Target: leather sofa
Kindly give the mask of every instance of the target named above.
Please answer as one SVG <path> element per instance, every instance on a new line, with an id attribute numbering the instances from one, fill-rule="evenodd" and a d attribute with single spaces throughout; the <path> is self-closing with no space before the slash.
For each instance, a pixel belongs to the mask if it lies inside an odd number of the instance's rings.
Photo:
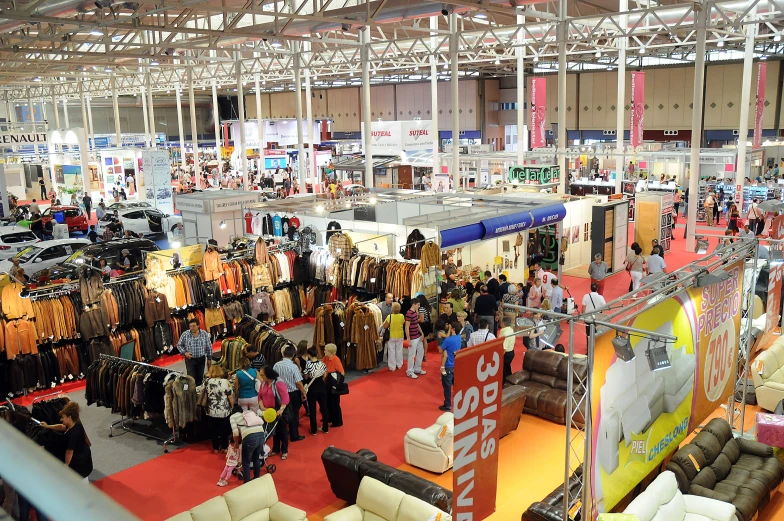
<path id="1" fill-rule="evenodd" d="M 410 473 L 396 469 L 377 461 L 374 453 L 366 449 L 362 449 L 356 453 L 333 447 L 328 447 L 322 454 L 322 461 L 332 490 L 335 496 L 351 504 L 356 503 L 358 492 L 362 478 L 369 476 L 383 483 L 424 501 L 447 513 L 451 513 L 452 497 L 451 491 L 427 480 Z"/>
<path id="2" fill-rule="evenodd" d="M 500 426 L 500 439 L 517 429 L 523 412 L 526 399 L 524 387 L 515 385 L 505 385 L 502 391 L 502 402 Z"/>
<path id="3" fill-rule="evenodd" d="M 306 512 L 279 502 L 274 482 L 272 476 L 268 474 L 260 477 L 227 492 L 222 496 L 215 497 L 187 511 L 168 519 L 167 521 L 257 521 L 262 519 L 272 521 L 307 521 Z"/>
<path id="4" fill-rule="evenodd" d="M 451 521 L 451 516 L 435 507 L 415 497 L 406 494 L 377 480 L 366 476 L 362 479 L 359 489 L 356 503 L 325 517 L 324 521 L 403 521 L 437 519 L 441 521 Z"/>
<path id="5" fill-rule="evenodd" d="M 698 433 L 690 443 L 683 446 L 678 450 L 667 465 L 667 469 L 674 473 L 681 492 L 723 501 L 735 505 L 737 521 L 751 521 L 759 509 L 767 504 L 771 494 L 780 484 L 784 475 L 784 467 L 773 454 L 771 447 L 752 440 L 741 438 L 734 438 L 729 424 L 724 419 L 714 418 Z"/>
<path id="6" fill-rule="evenodd" d="M 404 450 L 406 463 L 413 466 L 432 472 L 442 474 L 453 466 L 453 436 L 454 422 L 452 413 L 446 412 L 439 417 L 433 425 L 425 429 L 419 428 L 410 429 L 406 434 L 404 440 Z"/>
<path id="7" fill-rule="evenodd" d="M 754 384 L 757 404 L 768 411 L 773 411 L 784 398 L 784 337 L 779 337 L 767 350 L 760 353 L 752 363 L 752 380 Z"/>
<path id="8" fill-rule="evenodd" d="M 563 521 L 564 517 L 563 508 L 563 484 L 562 484 L 541 501 L 533 503 L 521 516 L 521 521 Z M 570 494 L 573 496 L 579 493 L 580 487 L 580 479 L 582 475 L 582 467 L 579 467 L 569 479 Z M 580 521 L 581 517 L 579 510 L 573 521 Z"/>
<path id="9" fill-rule="evenodd" d="M 652 483 L 630 503 L 623 513 L 633 515 L 642 520 L 661 518 L 670 521 L 735 521 L 735 506 L 730 503 L 695 495 L 683 495 L 679 489 L 676 477 L 671 471 L 665 471 L 656 477 Z"/>
<path id="10" fill-rule="evenodd" d="M 527 351 L 524 356 L 523 369 L 507 377 L 504 383 L 522 386 L 525 395 L 524 412 L 531 414 L 562 424 L 566 424 L 567 380 L 569 365 L 567 355 L 549 351 Z M 582 380 L 587 372 L 587 364 L 584 360 L 580 360 L 574 364 L 574 374 Z M 578 414 L 577 423 L 582 426 L 583 422 L 582 414 Z M 584 389 L 575 389 L 575 395 L 584 394 Z M 576 388 L 577 378 L 574 378 Z"/>
<path id="11" fill-rule="evenodd" d="M 627 447 L 632 441 L 632 434 L 641 434 L 648 430 L 662 413 L 673 413 L 693 389 L 696 360 L 695 354 L 687 354 L 685 346 L 666 346 L 672 367 L 654 372 L 650 370 L 646 355 L 650 339 L 644 338 L 638 340 L 634 347 L 635 358 L 627 362 L 617 358 L 605 373 L 605 380 L 600 390 L 600 408 L 602 421 L 599 425 L 599 439 L 597 445 L 597 461 L 609 475 L 619 467 L 619 446 L 622 439 Z M 658 329 L 659 333 L 672 334 L 672 325 L 668 323 Z"/>

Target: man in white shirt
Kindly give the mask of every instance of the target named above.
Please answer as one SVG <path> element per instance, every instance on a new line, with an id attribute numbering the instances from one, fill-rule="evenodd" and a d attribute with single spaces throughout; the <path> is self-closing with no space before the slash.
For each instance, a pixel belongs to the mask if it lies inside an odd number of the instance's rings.
<path id="1" fill-rule="evenodd" d="M 551 305 L 551 310 L 555 312 L 560 312 L 563 304 L 563 289 L 559 285 L 559 281 L 554 277 L 551 281 L 551 290 L 549 298 Z"/>
<path id="2" fill-rule="evenodd" d="M 606 302 L 603 296 L 598 293 L 598 286 L 595 282 L 590 285 L 591 292 L 583 297 L 582 304 L 582 314 L 591 313 L 598 310 L 606 305 Z M 586 324 L 586 332 L 587 336 L 590 336 L 590 326 Z"/>
<path id="3" fill-rule="evenodd" d="M 503 320 L 504 327 L 499 331 L 499 338 L 504 338 L 503 344 L 504 354 L 504 364 L 503 377 L 504 379 L 512 373 L 511 365 L 515 355 L 514 350 L 516 338 L 514 335 L 514 330 L 512 326 L 512 319 L 506 316 Z"/>
<path id="4" fill-rule="evenodd" d="M 704 202 L 704 206 L 707 226 L 713 226 L 714 222 L 714 207 L 716 203 L 714 196 L 712 191 L 707 196 Z"/>
<path id="5" fill-rule="evenodd" d="M 469 347 L 483 343 L 490 340 L 494 340 L 496 338 L 494 334 L 489 330 L 490 324 L 487 320 L 483 318 L 479 322 L 479 329 L 474 332 L 470 335 L 466 345 Z"/>
<path id="6" fill-rule="evenodd" d="M 41 212 L 40 208 L 37 202 L 36 203 L 36 199 L 32 199 L 32 201 L 30 205 L 29 206 L 29 210 L 31 214 L 40 214 Z"/>
<path id="7" fill-rule="evenodd" d="M 764 227 L 764 216 L 762 212 L 759 207 L 758 199 L 754 198 L 752 203 L 749 207 L 747 214 L 748 220 L 748 225 L 751 230 L 755 233 L 757 233 L 757 227 L 759 222 L 762 222 Z"/>
<path id="8" fill-rule="evenodd" d="M 750 224 L 746 223 L 743 228 L 739 233 L 738 237 L 742 239 L 746 238 L 750 238 L 753 239 L 755 236 L 753 232 L 751 231 Z"/>
<path id="9" fill-rule="evenodd" d="M 666 273 L 666 265 L 663 258 L 659 255 L 660 247 L 656 246 L 653 251 L 653 254 L 649 256 L 647 263 L 648 272 L 651 274 L 658 273 Z"/>

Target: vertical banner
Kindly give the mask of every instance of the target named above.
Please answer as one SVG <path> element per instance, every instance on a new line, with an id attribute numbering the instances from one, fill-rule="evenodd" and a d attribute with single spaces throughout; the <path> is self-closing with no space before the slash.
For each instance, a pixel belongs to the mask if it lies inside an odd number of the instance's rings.
<path id="1" fill-rule="evenodd" d="M 740 261 L 723 268 L 731 275 L 727 281 L 699 288 L 691 288 L 686 292 L 663 301 L 639 314 L 627 325 L 647 331 L 676 337 L 675 341 L 658 341 L 648 336 L 629 335 L 631 350 L 616 350 L 612 344 L 615 334 L 607 331 L 595 341 L 592 395 L 593 430 L 592 435 L 592 491 L 599 512 L 609 512 L 672 453 L 698 425 L 727 401 L 732 391 L 737 354 L 744 264 Z M 658 363 L 665 352 L 670 365 L 664 369 Z"/>
<path id="2" fill-rule="evenodd" d="M 758 67 L 757 89 L 756 93 L 754 126 L 753 149 L 755 150 L 761 147 L 762 130 L 765 95 L 766 73 L 767 63 L 765 62 L 759 62 Z"/>
<path id="3" fill-rule="evenodd" d="M 766 330 L 771 331 L 780 324 L 779 316 L 781 312 L 782 276 L 784 273 L 784 263 L 780 262 L 770 262 L 767 302 L 766 309 Z M 784 239 L 784 216 L 779 216 L 772 220 L 770 231 L 770 235 L 772 239 Z M 772 250 L 774 249 L 781 250 L 781 243 L 773 243 L 768 246 Z"/>
<path id="4" fill-rule="evenodd" d="M 170 160 L 168 151 L 154 150 L 146 150 L 142 152 L 142 174 L 144 185 L 144 195 L 146 199 L 150 203 L 161 212 L 170 214 L 174 213 L 173 202 L 173 190 L 170 169 Z"/>
<path id="5" fill-rule="evenodd" d="M 643 141 L 644 121 L 644 101 L 645 91 L 644 86 L 645 76 L 645 72 L 631 72 L 631 107 L 630 140 L 631 144 L 634 149 L 642 145 Z"/>
<path id="6" fill-rule="evenodd" d="M 498 339 L 456 352 L 453 394 L 454 431 L 453 504 L 452 517 L 456 520 L 482 520 L 491 515 L 495 510 L 498 475 L 498 459 L 503 365 L 502 361 L 503 339 Z"/>
<path id="7" fill-rule="evenodd" d="M 545 121 L 546 117 L 546 78 L 532 78 L 530 87 L 531 93 L 530 119 L 531 123 L 531 149 L 546 147 Z"/>

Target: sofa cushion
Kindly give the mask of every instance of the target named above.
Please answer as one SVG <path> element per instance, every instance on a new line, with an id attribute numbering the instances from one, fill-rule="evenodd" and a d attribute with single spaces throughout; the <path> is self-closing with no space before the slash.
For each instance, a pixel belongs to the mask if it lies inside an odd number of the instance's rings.
<path id="1" fill-rule="evenodd" d="M 550 388 L 554 388 L 557 381 L 557 377 L 553 375 L 534 372 L 532 372 L 530 379 L 533 382 L 537 382 L 545 385 Z"/>
<path id="2" fill-rule="evenodd" d="M 543 393 L 539 396 L 538 405 L 537 409 L 543 413 L 552 417 L 563 419 L 565 414 L 567 396 L 565 391 L 554 389 L 550 391 Z"/>
<path id="3" fill-rule="evenodd" d="M 192 521 L 192 517 L 189 511 L 186 511 L 168 519 L 165 521 Z"/>
<path id="4" fill-rule="evenodd" d="M 695 478 L 699 470 L 707 466 L 707 463 L 704 454 L 700 448 L 692 444 L 687 444 L 677 451 L 671 460 L 670 464 L 677 464 L 683 471 L 690 483 Z"/>
<path id="5" fill-rule="evenodd" d="M 726 443 L 722 449 L 722 454 L 725 454 L 733 466 L 739 460 L 740 454 L 740 449 L 736 439 L 733 438 Z"/>
<path id="6" fill-rule="evenodd" d="M 233 521 L 228 507 L 222 496 L 219 496 L 211 499 L 195 507 L 190 511 L 193 521 Z"/>
<path id="7" fill-rule="evenodd" d="M 527 351 L 524 358 L 523 365 L 523 369 L 532 373 L 536 373 L 553 376 L 557 378 L 558 374 L 558 366 L 565 358 L 560 354 L 548 350 L 546 351 Z"/>
<path id="8" fill-rule="evenodd" d="M 242 518 L 236 518 L 236 521 L 270 521 L 271 518 L 270 509 L 265 509 L 260 511 L 254 512 L 247 516 Z"/>
<path id="9" fill-rule="evenodd" d="M 390 476 L 399 471 L 383 463 L 375 461 L 362 461 L 359 468 L 360 484 L 361 489 L 361 483 L 365 477 L 370 477 L 384 484 L 388 484 Z"/>
<path id="10" fill-rule="evenodd" d="M 233 520 L 241 520 L 248 516 L 252 513 L 268 509 L 273 505 L 278 502 L 278 498 L 272 476 L 268 474 L 264 475 L 230 491 L 226 492 L 223 497 L 229 509 Z"/>
<path id="11" fill-rule="evenodd" d="M 441 521 L 448 521 L 451 519 L 449 515 L 432 505 L 412 496 L 405 495 L 401 503 L 398 516 L 396 521 L 419 521 L 431 519 L 436 515 L 441 513 Z"/>
<path id="12" fill-rule="evenodd" d="M 726 478 L 730 473 L 732 469 L 732 464 L 729 459 L 724 453 L 720 453 L 714 462 L 709 467 L 713 472 L 717 481 L 720 481 Z"/>
<path id="13" fill-rule="evenodd" d="M 525 370 L 521 370 L 510 375 L 506 377 L 505 382 L 512 385 L 519 385 L 527 381 L 530 377 L 530 372 Z"/>
<path id="14" fill-rule="evenodd" d="M 712 464 L 721 452 L 723 446 L 715 436 L 711 433 L 704 430 L 696 435 L 691 444 L 701 449 L 705 457 L 707 464 Z"/>
<path id="15" fill-rule="evenodd" d="M 661 474 L 649 485 L 647 489 L 636 497 L 624 511 L 624 513 L 636 515 L 640 521 L 664 520 L 673 521 L 680 521 L 685 511 L 685 506 L 675 477 L 673 473 L 665 471 Z M 663 509 L 670 517 L 656 518 L 658 512 Z"/>
<path id="16" fill-rule="evenodd" d="M 704 487 L 708 489 L 713 489 L 718 481 L 714 471 L 711 467 L 706 467 L 701 469 L 697 476 L 691 481 L 692 485 L 696 485 Z"/>
<path id="17" fill-rule="evenodd" d="M 729 440 L 733 439 L 732 428 L 724 419 L 718 418 L 713 418 L 702 430 L 702 432 L 708 432 L 715 436 L 722 448 Z"/>
<path id="18" fill-rule="evenodd" d="M 397 520 L 401 503 L 405 495 L 402 491 L 396 489 L 385 485 L 379 481 L 366 476 L 362 479 L 357 496 L 357 506 L 378 516 L 386 520 Z M 364 520 L 373 519 L 367 516 L 367 511 Z"/>
<path id="19" fill-rule="evenodd" d="M 736 516 L 739 521 L 751 521 L 754 515 L 757 511 L 757 503 L 754 498 L 744 495 L 737 495 L 731 502 L 736 508 Z"/>
<path id="20" fill-rule="evenodd" d="M 451 491 L 423 478 L 417 476 L 403 471 L 399 471 L 389 476 L 389 486 L 401 491 L 405 494 L 422 500 L 429 504 L 433 505 L 444 512 L 451 512 L 452 506 L 452 495 Z"/>

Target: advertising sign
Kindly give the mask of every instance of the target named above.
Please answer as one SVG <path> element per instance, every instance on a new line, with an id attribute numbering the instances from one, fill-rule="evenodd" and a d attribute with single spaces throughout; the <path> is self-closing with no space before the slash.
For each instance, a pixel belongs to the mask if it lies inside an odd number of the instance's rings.
<path id="1" fill-rule="evenodd" d="M 562 221 L 566 215 L 566 207 L 562 204 L 556 204 L 532 209 L 530 213 L 532 217 L 532 227 L 536 228 L 541 226 L 550 225 Z"/>
<path id="2" fill-rule="evenodd" d="M 557 184 L 560 179 L 560 167 L 557 165 L 548 165 L 532 166 L 526 165 L 524 166 L 513 166 L 509 168 L 508 181 L 512 183 L 541 185 L 548 184 Z"/>
<path id="3" fill-rule="evenodd" d="M 642 330 L 675 336 L 677 341 L 663 341 L 644 336 L 629 336 L 634 357 L 618 358 L 612 344 L 616 333 L 608 332 L 597 338 L 594 351 L 594 379 L 591 391 L 594 423 L 592 435 L 593 493 L 600 512 L 609 511 L 655 469 L 697 426 L 726 401 L 732 391 L 740 327 L 741 292 L 743 265 L 741 261 L 723 268 L 731 275 L 727 281 L 700 288 L 693 288 L 675 297 L 664 300 L 635 317 L 628 325 Z M 670 366 L 659 370 L 657 351 L 665 350 Z"/>
<path id="4" fill-rule="evenodd" d="M 770 331 L 774 328 L 778 326 L 780 321 L 779 316 L 781 312 L 782 276 L 784 273 L 784 263 L 780 262 L 771 262 L 769 270 L 768 292 L 766 310 L 766 330 Z M 779 216 L 772 220 L 770 228 L 770 238 L 779 240 L 784 238 L 784 216 Z M 773 243 L 768 246 L 771 249 L 781 249 L 781 244 L 777 243 Z"/>
<path id="5" fill-rule="evenodd" d="M 33 104 L 29 106 L 25 103 L 24 105 L 16 106 L 16 115 L 17 119 L 16 121 L 21 123 L 26 122 L 44 122 L 43 113 L 40 105 Z M 30 112 L 30 108 L 32 108 L 32 118 Z"/>
<path id="6" fill-rule="evenodd" d="M 530 212 L 526 211 L 482 220 L 481 222 L 485 229 L 484 239 L 502 236 L 524 231 L 532 226 L 533 219 Z"/>
<path id="7" fill-rule="evenodd" d="M 0 133 L 0 145 L 46 145 L 48 142 L 47 132 L 15 132 L 13 133 Z"/>
<path id="8" fill-rule="evenodd" d="M 532 78 L 531 83 L 531 108 L 530 112 L 531 128 L 531 149 L 546 147 L 545 123 L 546 115 L 546 78 L 542 77 L 540 78 Z"/>
<path id="9" fill-rule="evenodd" d="M 371 123 L 371 152 L 374 154 L 381 154 L 392 155 L 399 154 L 402 149 L 402 129 L 399 121 L 376 121 Z M 363 122 L 361 128 L 363 147 L 365 142 L 365 128 Z"/>
<path id="10" fill-rule="evenodd" d="M 645 72 L 631 72 L 631 108 L 630 139 L 632 147 L 636 148 L 642 145 L 643 141 L 644 121 L 644 116 Z"/>
<path id="11" fill-rule="evenodd" d="M 401 149 L 405 151 L 426 150 L 432 150 L 433 146 L 432 121 L 428 120 L 417 120 L 413 121 L 400 121 L 401 131 Z"/>
<path id="12" fill-rule="evenodd" d="M 757 87 L 755 105 L 754 133 L 753 142 L 753 149 L 758 149 L 761 147 L 761 143 L 763 123 L 765 92 L 766 76 L 767 62 L 759 62 L 758 67 Z"/>
<path id="13" fill-rule="evenodd" d="M 483 520 L 495 511 L 497 484 L 503 364 L 502 360 L 503 340 L 498 339 L 456 352 L 453 397 L 454 428 L 453 507 L 452 517 L 456 520 Z"/>
<path id="14" fill-rule="evenodd" d="M 142 173 L 144 181 L 145 193 L 146 199 L 156 208 L 165 213 L 173 214 L 173 192 L 170 169 L 169 155 L 167 151 L 153 150 L 144 150 L 142 153 Z"/>
<path id="15" fill-rule="evenodd" d="M 146 253 L 148 258 L 160 259 L 162 265 L 166 271 L 175 270 L 181 268 L 200 265 L 202 261 L 204 249 L 204 245 L 200 244 L 189 245 L 179 248 L 155 251 Z"/>

